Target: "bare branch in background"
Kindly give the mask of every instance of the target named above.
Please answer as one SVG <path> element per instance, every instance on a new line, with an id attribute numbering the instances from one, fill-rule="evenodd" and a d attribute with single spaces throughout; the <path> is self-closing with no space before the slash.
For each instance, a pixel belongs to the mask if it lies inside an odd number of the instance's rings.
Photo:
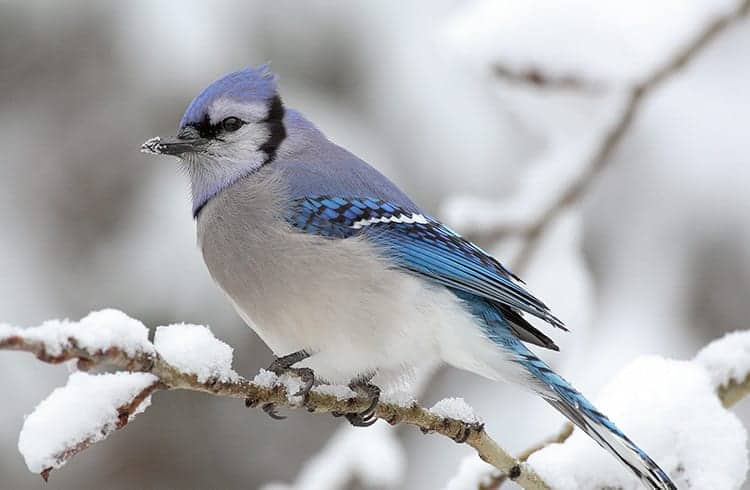
<path id="1" fill-rule="evenodd" d="M 532 221 L 519 228 L 511 228 L 500 225 L 493 229 L 475 230 L 467 234 L 471 239 L 484 243 L 492 243 L 511 235 L 520 236 L 524 242 L 511 267 L 517 272 L 522 272 L 535 252 L 545 229 L 567 208 L 579 202 L 597 178 L 611 161 L 610 157 L 631 125 L 645 98 L 664 82 L 677 73 L 701 52 L 707 45 L 730 25 L 747 15 L 750 10 L 750 0 L 746 0 L 739 4 L 736 10 L 711 22 L 696 37 L 674 56 L 642 82 L 628 89 L 628 99 L 621 114 L 616 117 L 613 124 L 593 152 L 583 172 L 574 178 L 553 202 Z M 590 87 L 590 83 L 570 77 L 559 79 L 545 75 L 537 70 L 531 70 L 524 76 L 513 75 L 513 79 L 517 81 L 525 80 L 532 85 L 555 88 Z M 511 70 L 496 66 L 494 70 L 505 78 L 513 74 Z"/>
<path id="2" fill-rule="evenodd" d="M 493 71 L 496 76 L 510 83 L 521 85 L 529 85 L 540 88 L 547 88 L 557 90 L 564 90 L 594 92 L 602 91 L 605 87 L 601 84 L 595 83 L 573 75 L 557 76 L 546 74 L 537 69 L 531 68 L 521 71 L 514 70 L 500 63 L 496 63 L 493 67 Z"/>
<path id="3" fill-rule="evenodd" d="M 518 456 L 519 461 L 526 462 L 531 455 L 551 444 L 560 443 L 564 443 L 573 432 L 574 427 L 571 423 L 566 423 L 557 435 L 547 439 L 544 441 L 528 448 L 522 452 Z M 488 483 L 480 485 L 480 490 L 498 490 L 509 478 L 504 474 L 494 474 L 490 475 Z"/>

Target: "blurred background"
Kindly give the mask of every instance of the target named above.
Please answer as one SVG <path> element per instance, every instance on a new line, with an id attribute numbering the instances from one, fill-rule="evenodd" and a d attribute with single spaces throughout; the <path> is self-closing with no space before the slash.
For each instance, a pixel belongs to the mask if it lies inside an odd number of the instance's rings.
<path id="1" fill-rule="evenodd" d="M 172 160 L 141 155 L 139 145 L 150 136 L 173 134 L 186 105 L 203 87 L 226 72 L 271 60 L 287 104 L 301 110 L 335 141 L 358 154 L 392 178 L 427 209 L 513 264 L 523 246 L 523 232 L 576 177 L 585 174 L 606 134 L 623 118 L 632 88 L 643 83 L 717 19 L 736 9 L 739 1 L 563 2 L 421 0 L 364 2 L 303 1 L 128 2 L 0 0 L 0 311 L 0 321 L 30 327 L 50 318 L 77 318 L 102 307 L 115 307 L 153 327 L 179 321 L 207 324 L 235 349 L 236 370 L 248 376 L 271 361 L 271 353 L 241 321 L 210 280 L 196 247 L 186 180 Z M 520 272 L 529 285 L 571 327 L 571 333 L 551 332 L 563 350 L 545 358 L 591 397 L 626 362 L 643 353 L 689 359 L 703 344 L 727 331 L 748 328 L 750 277 L 750 90 L 750 22 L 741 19 L 726 27 L 686 65 L 648 91 L 620 142 L 572 205 L 556 213 Z M 442 488 L 470 448 L 408 428 L 351 430 L 334 418 L 297 412 L 278 423 L 239 402 L 186 393 L 159 393 L 145 416 L 53 474 L 49 484 L 27 471 L 15 444 L 23 419 L 50 390 L 65 383 L 66 368 L 43 365 L 25 354 L 1 354 L 0 487 L 9 489 L 150 488 Z M 430 377 L 419 400 L 428 405 L 445 396 L 463 396 L 484 418 L 491 433 L 510 450 L 520 450 L 556 432 L 564 421 L 542 401 L 519 390 L 442 368 Z M 750 423 L 747 402 L 735 411 Z"/>

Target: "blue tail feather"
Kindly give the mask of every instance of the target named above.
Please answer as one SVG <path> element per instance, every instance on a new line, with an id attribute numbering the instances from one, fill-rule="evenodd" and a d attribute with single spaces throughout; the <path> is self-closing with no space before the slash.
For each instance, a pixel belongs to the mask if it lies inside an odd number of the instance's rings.
<path id="1" fill-rule="evenodd" d="M 642 450 L 625 435 L 612 421 L 599 411 L 579 392 L 560 376 L 552 371 L 547 365 L 519 343 L 518 362 L 542 385 L 535 388 L 548 402 L 633 472 L 648 488 L 655 490 L 676 490 L 676 486 L 665 472 Z"/>
<path id="2" fill-rule="evenodd" d="M 641 480 L 646 487 L 653 490 L 677 490 L 676 486 L 665 472 L 642 450 L 634 443 L 610 420 L 563 378 L 556 373 L 543 361 L 534 355 L 513 333 L 512 328 L 499 310 L 490 303 L 480 298 L 463 293 L 454 291 L 456 295 L 463 299 L 471 313 L 481 320 L 486 335 L 501 348 L 511 354 L 513 360 L 524 368 L 532 380 L 530 387 L 544 398 L 549 403 L 615 457 Z"/>

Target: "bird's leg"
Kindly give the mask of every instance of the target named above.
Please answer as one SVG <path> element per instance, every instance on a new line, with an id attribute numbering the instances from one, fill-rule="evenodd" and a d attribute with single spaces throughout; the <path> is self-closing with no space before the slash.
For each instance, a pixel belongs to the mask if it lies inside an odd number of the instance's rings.
<path id="1" fill-rule="evenodd" d="M 370 402 L 369 406 L 361 412 L 357 413 L 350 413 L 344 414 L 333 411 L 333 416 L 345 416 L 352 426 L 359 427 L 366 427 L 375 423 L 377 419 L 374 415 L 379 399 L 381 391 L 379 387 L 369 382 L 373 376 L 363 378 L 359 378 L 349 383 L 349 387 L 359 395 L 367 397 Z"/>
<path id="2" fill-rule="evenodd" d="M 293 365 L 311 356 L 304 350 L 300 350 L 281 357 L 274 357 L 274 359 L 267 369 L 278 376 L 288 373 L 299 377 L 304 385 L 292 396 L 302 396 L 305 401 L 307 401 L 308 395 L 314 384 L 315 380 L 314 372 L 309 368 L 294 368 Z M 263 411 L 276 421 L 286 418 L 277 414 L 274 403 L 267 403 L 262 406 Z"/>
<path id="3" fill-rule="evenodd" d="M 295 364 L 310 357 L 310 354 L 304 350 L 300 350 L 281 357 L 274 356 L 273 362 L 269 365 L 268 370 L 273 372 L 278 375 L 282 374 L 289 369 Z"/>

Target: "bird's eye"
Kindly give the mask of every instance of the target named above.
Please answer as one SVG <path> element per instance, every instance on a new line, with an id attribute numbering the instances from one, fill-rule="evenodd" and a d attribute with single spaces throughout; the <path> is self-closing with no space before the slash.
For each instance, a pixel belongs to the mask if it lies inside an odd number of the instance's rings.
<path id="1" fill-rule="evenodd" d="M 222 126 L 225 131 L 229 132 L 233 132 L 238 130 L 244 123 L 243 121 L 238 118 L 234 117 L 226 117 L 222 122 Z"/>

